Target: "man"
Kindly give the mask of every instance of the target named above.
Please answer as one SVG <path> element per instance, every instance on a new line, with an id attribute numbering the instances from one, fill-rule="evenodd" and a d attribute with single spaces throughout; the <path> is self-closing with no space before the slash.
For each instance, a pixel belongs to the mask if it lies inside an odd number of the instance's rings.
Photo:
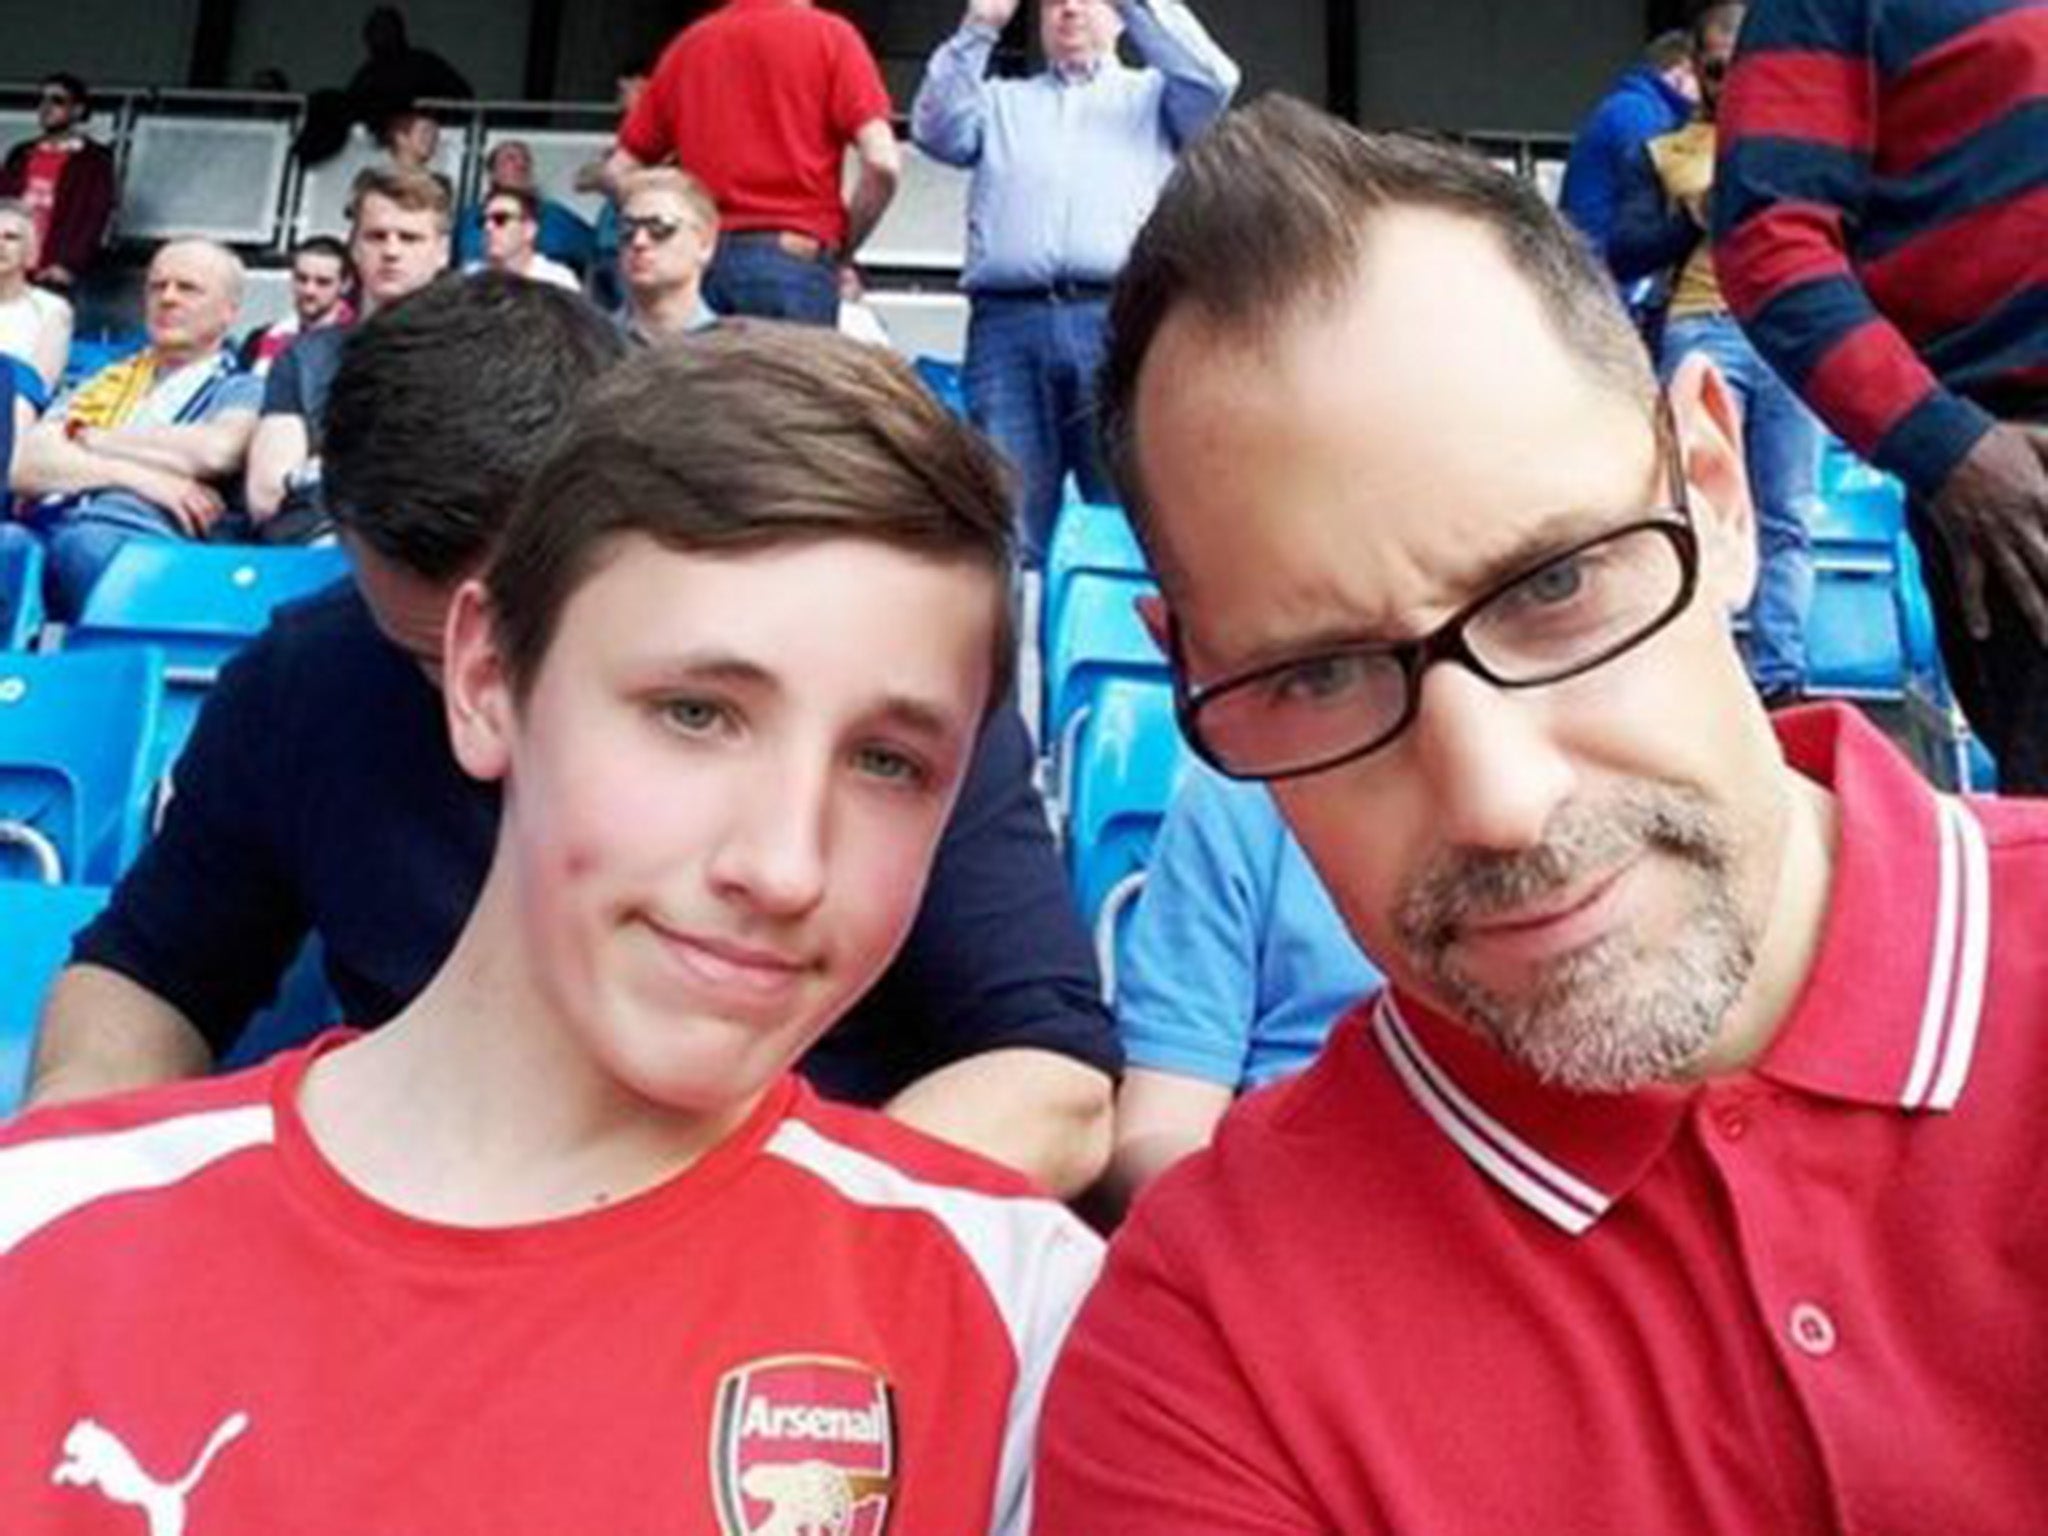
<path id="1" fill-rule="evenodd" d="M 239 310 L 245 274 L 235 254 L 208 240 L 180 240 L 159 248 L 147 271 L 145 297 L 146 348 L 88 378 L 59 399 L 19 446 L 9 485 L 27 504 L 23 517 L 47 543 L 46 587 L 53 618 L 75 619 L 89 590 L 121 545 L 134 538 L 205 538 L 227 507 L 221 489 L 239 478 L 253 432 L 260 385 L 240 371 L 225 343 Z"/>
<path id="2" fill-rule="evenodd" d="M 529 191 L 536 200 L 537 248 L 544 257 L 579 272 L 591 264 L 594 236 L 592 226 L 567 205 L 544 194 L 537 181 L 531 146 L 521 139 L 502 139 L 493 144 L 485 158 L 484 185 L 487 189 L 505 188 Z M 456 257 L 465 267 L 481 258 L 485 246 L 483 205 L 474 203 L 464 210 L 456 234 Z"/>
<path id="3" fill-rule="evenodd" d="M 31 1116 L 0 1136 L 0 1316 L 38 1321 L 9 1341 L 1 1472 L 11 1532 L 39 1536 L 140 1524 L 115 1505 L 141 1505 L 156 1535 L 225 1525 L 326 1536 L 369 1530 L 1025 1532 L 1036 1413 L 1054 1349 L 1095 1269 L 1099 1245 L 1074 1217 L 1009 1173 L 862 1112 L 820 1103 L 788 1069 L 882 969 L 911 926 L 923 881 L 1008 657 L 1006 511 L 998 463 L 891 358 L 838 339 L 752 330 L 639 356 L 590 393 L 486 574 L 461 585 L 449 625 L 447 724 L 464 769 L 505 789 L 486 885 L 448 963 L 396 1021 L 367 1038 L 342 1032 L 244 1075 Z M 827 426 L 842 449 L 839 480 L 824 489 L 757 444 Z M 411 304 L 369 322 L 364 338 L 413 322 Z"/>
<path id="4" fill-rule="evenodd" d="M 292 251 L 289 277 L 292 313 L 251 336 L 244 346 L 244 365 L 259 376 L 267 376 L 274 362 L 302 336 L 329 326 L 346 326 L 356 317 L 352 300 L 356 276 L 345 244 L 330 235 L 313 235 L 301 241 Z"/>
<path id="5" fill-rule="evenodd" d="M 487 192 L 482 207 L 484 252 L 480 260 L 467 266 L 466 271 L 493 270 L 579 292 L 582 284 L 572 270 L 540 253 L 537 245 L 540 226 L 539 199 L 528 187 L 493 187 Z"/>
<path id="6" fill-rule="evenodd" d="M 69 300 L 29 279 L 39 265 L 34 216 L 26 204 L 18 199 L 0 198 L 0 366 L 13 374 L 22 394 L 37 410 L 46 405 L 66 369 L 75 317 Z"/>
<path id="7" fill-rule="evenodd" d="M 619 202 L 619 274 L 626 298 L 620 321 L 630 341 L 645 343 L 702 330 L 717 319 L 702 297 L 701 284 L 717 242 L 717 208 L 701 184 L 681 170 L 667 167 L 636 173 L 624 186 Z"/>
<path id="8" fill-rule="evenodd" d="M 1147 864 L 1144 884 L 1121 946 L 1114 1003 L 1128 1067 L 1117 1093 L 1113 1150 L 1104 1193 L 1118 1210 L 1168 1167 L 1209 1143 L 1235 1096 L 1292 1075 L 1312 1062 L 1336 1020 L 1378 982 L 1263 785 L 1237 783 L 1195 763 L 1174 791 Z"/>
<path id="9" fill-rule="evenodd" d="M 71 291 L 99 254 L 115 201 L 115 163 L 110 149 L 85 135 L 81 125 L 91 116 L 89 89 L 77 76 L 59 71 L 43 78 L 37 107 L 38 137 L 15 144 L 0 167 L 0 197 L 19 198 L 33 211 L 40 258 L 33 280 L 63 292 Z"/>
<path id="10" fill-rule="evenodd" d="M 389 118 L 423 99 L 466 100 L 474 96 L 472 84 L 439 53 L 412 45 L 403 13 L 395 6 L 380 5 L 367 12 L 360 35 L 367 55 L 345 89 L 359 116 L 381 134 Z"/>
<path id="11" fill-rule="evenodd" d="M 1120 281 L 1103 400 L 1112 459 L 1163 586 L 1156 625 L 1172 656 L 1187 735 L 1221 771 L 1266 781 L 1388 990 L 1342 1023 L 1314 1067 L 1240 1107 L 1211 1148 L 1160 1179 L 1132 1215 L 1054 1379 L 1042 1441 L 1039 1529 L 1053 1533 L 1522 1532 L 2030 1533 L 2048 1504 L 2048 1413 L 2016 1384 L 2048 1379 L 2048 1249 L 2030 1220 L 2048 1142 L 2035 1091 L 2048 1067 L 2048 980 L 2035 939 L 2048 921 L 2048 821 L 2023 803 L 1944 799 L 1847 708 L 1765 714 L 1725 626 L 1755 575 L 1734 403 L 1707 361 L 1689 358 L 1661 392 L 1602 269 L 1531 188 L 1456 149 L 1357 131 L 1278 99 L 1226 120 L 1182 163 Z"/>
<path id="12" fill-rule="evenodd" d="M 1624 170 L 1650 139 L 1682 127 L 1692 115 L 1700 88 L 1692 66 L 1691 33 L 1676 28 L 1653 39 L 1638 62 L 1630 66 L 1575 131 L 1560 188 L 1559 208 L 1603 257 L 1607 254 Z"/>
<path id="13" fill-rule="evenodd" d="M 284 353 L 265 384 L 261 420 L 250 449 L 246 491 L 249 512 L 270 537 L 289 541 L 319 532 L 327 526 L 320 493 L 322 439 L 327 396 L 339 365 L 348 328 L 336 327 L 310 335 Z M 350 202 L 350 254 L 357 270 L 362 313 L 366 316 L 425 285 L 448 265 L 451 199 L 442 179 L 422 172 L 369 167 L 357 175 Z"/>
<path id="14" fill-rule="evenodd" d="M 1240 72 L 1179 0 L 1039 0 L 1039 26 L 1047 69 L 1026 81 L 984 78 L 995 45 L 1018 0 L 970 0 L 962 25 L 933 55 L 912 110 L 912 138 L 926 153 L 948 164 L 970 168 L 969 245 L 962 281 L 972 300 L 965 364 L 966 391 L 971 418 L 1004 450 L 1021 475 L 1020 553 L 1026 566 L 1041 566 L 1068 473 L 1088 500 L 1110 499 L 1095 451 L 1094 379 L 1100 364 L 1108 290 L 1178 151 L 1225 110 Z M 1126 27 L 1145 67 L 1129 70 L 1114 55 Z"/>
<path id="15" fill-rule="evenodd" d="M 483 882 L 499 805 L 493 792 L 467 779 L 449 753 L 437 689 L 447 609 L 456 586 L 485 562 L 521 484 L 548 446 L 550 429 L 620 345 L 615 327 L 571 296 L 493 273 L 433 288 L 426 318 L 354 343 L 333 390 L 327 442 L 328 491 L 362 596 L 344 592 L 281 620 L 226 669 L 199 718 L 164 825 L 76 949 L 45 1010 L 34 1098 L 63 1098 L 205 1070 L 270 995 L 309 932 L 318 933 L 343 1018 L 360 1028 L 381 1024 L 413 999 L 446 958 Z M 1032 750 L 1013 708 L 992 718 L 950 823 L 926 908 L 902 958 L 807 1062 L 806 1072 L 831 1095 L 871 1104 L 1033 1172 L 1064 1193 L 1092 1181 L 1106 1156 L 1114 1032 L 1099 1002 L 1088 941 L 1072 908 L 1030 778 Z M 786 449 L 825 492 L 837 482 L 836 442 L 821 417 L 815 443 Z"/>
<path id="16" fill-rule="evenodd" d="M 1690 32 L 1701 95 L 1699 113 L 1686 127 L 1655 137 L 1625 164 L 1609 250 L 1610 264 L 1624 280 L 1652 278 L 1660 291 L 1659 366 L 1668 375 L 1684 357 L 1698 352 L 1711 360 L 1734 391 L 1742 416 L 1745 460 L 1756 508 L 1760 574 L 1748 612 L 1746 651 L 1751 677 L 1768 705 L 1780 706 L 1802 698 L 1807 674 L 1806 626 L 1815 580 L 1809 523 L 1814 511 L 1822 442 L 1820 425 L 1796 394 L 1758 354 L 1730 312 L 1715 274 L 1706 221 L 1715 158 L 1716 114 L 1745 13 L 1740 3 L 1706 6 Z"/>
<path id="17" fill-rule="evenodd" d="M 783 318 L 829 327 L 837 323 L 839 264 L 851 261 L 886 209 L 900 177 L 900 153 L 889 121 L 890 101 L 873 56 L 852 24 L 803 0 L 729 0 L 681 32 L 658 60 L 652 79 L 626 114 L 604 175 L 615 189 L 633 171 L 672 158 L 707 187 L 721 212 L 721 239 L 705 284 L 709 302 L 718 313 Z M 849 147 L 859 163 L 852 197 L 842 198 L 842 167 Z"/>
<path id="18" fill-rule="evenodd" d="M 2034 0 L 1955 5 L 1929 0 L 1767 0 L 1753 6 L 1725 101 L 1715 211 L 1716 262 L 1731 306 L 1761 354 L 1854 450 L 1902 479 L 1949 677 L 1972 725 L 1997 758 L 2002 789 L 2023 793 L 2048 792 L 2048 394 L 2048 243 L 2040 238 L 2043 199 L 2048 199 L 2048 137 L 2037 129 L 2048 100 L 2048 10 Z"/>

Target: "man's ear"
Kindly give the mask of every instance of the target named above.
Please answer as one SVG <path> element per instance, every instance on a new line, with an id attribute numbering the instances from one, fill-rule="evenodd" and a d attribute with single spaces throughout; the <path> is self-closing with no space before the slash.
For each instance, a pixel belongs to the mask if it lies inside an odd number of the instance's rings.
<path id="1" fill-rule="evenodd" d="M 1746 607 L 1754 590 L 1758 561 L 1753 500 L 1747 476 L 1740 406 L 1720 371 L 1703 355 L 1691 354 L 1678 365 L 1667 387 L 1676 426 L 1678 453 L 1701 550 L 1703 590 L 1724 612 L 1735 613 Z"/>
<path id="2" fill-rule="evenodd" d="M 472 577 L 459 586 L 449 609 L 444 640 L 443 691 L 452 751 L 465 772 L 475 779 L 491 781 L 503 778 L 509 767 L 516 709 L 511 683 L 496 636 L 487 592 L 481 580 Z"/>

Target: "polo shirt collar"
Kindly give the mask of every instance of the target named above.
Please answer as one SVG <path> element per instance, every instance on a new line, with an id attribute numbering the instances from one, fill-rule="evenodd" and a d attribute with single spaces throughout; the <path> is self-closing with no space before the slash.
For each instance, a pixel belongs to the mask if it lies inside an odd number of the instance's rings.
<path id="1" fill-rule="evenodd" d="M 1982 1011 L 1991 919 L 1985 835 L 1965 801 L 1932 792 L 1913 768 L 1853 711 L 1838 706 L 1777 716 L 1780 743 L 1791 766 L 1833 790 L 1839 809 L 1839 836 L 1828 912 L 1815 962 L 1755 1075 L 1814 1096 L 1907 1112 L 1944 1112 L 1955 1107 L 1968 1081 Z M 1570 1234 L 1587 1232 L 1649 1172 L 1667 1149 L 1700 1088 L 1693 1084 L 1611 1095 L 1578 1093 L 1544 1084 L 1469 1030 L 1414 999 L 1388 992 L 1372 1011 L 1372 1032 L 1397 1077 L 1429 1120 L 1495 1185 Z"/>

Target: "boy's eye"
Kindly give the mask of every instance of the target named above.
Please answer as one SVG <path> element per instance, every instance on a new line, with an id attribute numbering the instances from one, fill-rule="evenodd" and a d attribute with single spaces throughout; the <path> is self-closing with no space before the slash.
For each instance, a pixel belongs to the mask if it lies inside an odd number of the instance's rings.
<path id="1" fill-rule="evenodd" d="M 855 757 L 856 765 L 861 772 L 878 779 L 919 787 L 929 780 L 929 772 L 921 762 L 908 754 L 889 747 L 869 746 L 858 749 Z"/>
<path id="2" fill-rule="evenodd" d="M 671 726 L 686 735 L 707 735 L 726 724 L 730 716 L 724 706 L 712 701 L 695 698 L 675 698 L 664 701 L 661 706 L 664 717 Z"/>

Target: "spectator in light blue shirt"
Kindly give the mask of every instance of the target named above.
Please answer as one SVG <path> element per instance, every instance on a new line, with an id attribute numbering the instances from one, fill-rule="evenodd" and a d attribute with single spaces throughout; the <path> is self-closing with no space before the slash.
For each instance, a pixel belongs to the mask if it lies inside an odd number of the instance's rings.
<path id="1" fill-rule="evenodd" d="M 1175 795 L 1157 839 L 1119 963 L 1116 1010 L 1128 1064 L 1117 1104 L 1108 1194 L 1119 1205 L 1179 1158 L 1206 1145 L 1235 1096 L 1306 1067 L 1341 1014 L 1379 987 L 1380 975 L 1361 952 L 1262 783 L 1237 783 L 1195 763 Z"/>
<path id="2" fill-rule="evenodd" d="M 1238 83 L 1239 69 L 1177 0 L 1039 0 L 1040 36 L 1048 67 L 1023 80 L 985 79 L 990 54 L 1019 0 L 970 0 L 962 24 L 934 53 L 912 108 L 912 138 L 928 156 L 972 171 L 964 285 L 973 300 L 965 364 L 970 417 L 1009 455 L 1023 480 L 1020 551 L 1026 565 L 1040 565 L 1067 473 L 1091 501 L 1112 498 L 1095 453 L 1094 377 L 1100 363 L 1109 289 L 1173 164 L 1174 154 L 1224 111 Z M 1144 66 L 1129 68 L 1116 58 L 1117 41 L 1126 34 Z"/>

